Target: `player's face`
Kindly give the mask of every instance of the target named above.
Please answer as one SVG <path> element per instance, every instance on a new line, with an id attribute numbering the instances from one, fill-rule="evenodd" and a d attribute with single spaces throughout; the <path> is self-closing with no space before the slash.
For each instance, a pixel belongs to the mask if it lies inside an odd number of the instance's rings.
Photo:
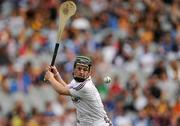
<path id="1" fill-rule="evenodd" d="M 89 77 L 90 73 L 89 66 L 84 64 L 79 64 L 77 63 L 74 69 L 74 76 L 77 77 L 87 79 L 85 78 Z"/>

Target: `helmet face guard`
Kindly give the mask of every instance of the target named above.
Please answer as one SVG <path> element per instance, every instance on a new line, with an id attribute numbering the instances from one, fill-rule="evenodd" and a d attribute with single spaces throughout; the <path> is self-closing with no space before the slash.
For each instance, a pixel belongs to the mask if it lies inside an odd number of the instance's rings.
<path id="1" fill-rule="evenodd" d="M 83 67 L 84 69 L 88 69 L 88 71 L 89 73 L 92 65 L 92 61 L 89 57 L 83 56 L 77 56 L 76 61 L 75 59 L 74 65 L 73 78 L 78 82 L 82 82 L 86 80 L 89 76 L 90 75 L 86 76 L 83 77 L 79 76 L 78 77 L 75 73 L 75 70 L 77 66 L 79 67 Z"/>

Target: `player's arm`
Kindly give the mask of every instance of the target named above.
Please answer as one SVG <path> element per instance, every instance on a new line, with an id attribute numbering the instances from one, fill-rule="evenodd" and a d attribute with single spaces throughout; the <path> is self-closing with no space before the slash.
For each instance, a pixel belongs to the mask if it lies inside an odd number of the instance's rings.
<path id="1" fill-rule="evenodd" d="M 64 87 L 67 86 L 67 85 L 61 77 L 59 73 L 59 72 L 54 75 L 54 76 L 57 81 L 61 83 Z"/>
<path id="2" fill-rule="evenodd" d="M 54 74 L 49 70 L 48 70 L 45 75 L 45 78 L 52 86 L 59 94 L 64 95 L 70 95 L 70 92 L 68 86 L 64 86 L 64 84 L 67 85 L 63 80 L 63 84 L 61 81 L 59 82 L 55 79 Z"/>
<path id="3" fill-rule="evenodd" d="M 56 67 L 54 66 L 48 66 L 51 68 L 49 68 L 54 74 L 55 79 L 64 86 L 68 86 L 67 85 L 61 77 Z"/>

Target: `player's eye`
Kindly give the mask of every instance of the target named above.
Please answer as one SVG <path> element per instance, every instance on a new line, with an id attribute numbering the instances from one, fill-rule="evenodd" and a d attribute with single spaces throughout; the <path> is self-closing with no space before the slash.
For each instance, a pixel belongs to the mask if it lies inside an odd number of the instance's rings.
<path id="1" fill-rule="evenodd" d="M 77 67 L 75 68 L 79 71 L 81 71 L 82 68 L 81 67 Z"/>
<path id="2" fill-rule="evenodd" d="M 88 68 L 83 68 L 83 71 L 88 71 Z"/>
<path id="3" fill-rule="evenodd" d="M 83 70 L 84 71 L 88 71 L 88 68 L 84 67 L 85 68 L 79 67 L 75 68 L 79 71 Z"/>

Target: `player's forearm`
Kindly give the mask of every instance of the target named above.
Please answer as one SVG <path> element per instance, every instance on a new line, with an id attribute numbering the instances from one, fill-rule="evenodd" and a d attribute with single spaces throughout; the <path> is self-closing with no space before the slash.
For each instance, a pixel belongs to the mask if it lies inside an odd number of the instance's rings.
<path id="1" fill-rule="evenodd" d="M 59 72 L 54 75 L 55 79 L 65 87 L 66 86 L 68 85 L 64 82 L 64 81 L 59 74 Z"/>
<path id="2" fill-rule="evenodd" d="M 48 81 L 50 82 L 53 87 L 58 93 L 62 95 L 70 95 L 70 93 L 69 90 L 67 86 L 64 86 L 64 84 L 62 84 L 61 82 L 58 82 L 55 78 L 53 78 Z M 64 82 L 64 83 L 66 83 Z M 66 84 L 65 85 L 66 85 Z"/>

